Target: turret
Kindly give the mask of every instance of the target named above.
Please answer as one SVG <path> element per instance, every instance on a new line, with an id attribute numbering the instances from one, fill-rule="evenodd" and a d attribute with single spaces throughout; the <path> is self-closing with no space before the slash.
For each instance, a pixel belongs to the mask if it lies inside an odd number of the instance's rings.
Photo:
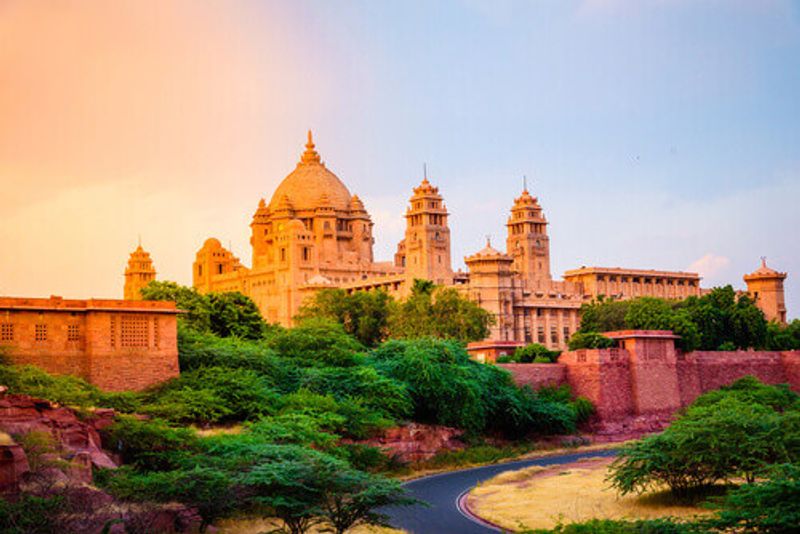
<path id="1" fill-rule="evenodd" d="M 214 238 L 210 238 L 205 241 L 203 246 L 196 254 L 196 258 L 193 267 L 193 286 L 199 291 L 203 293 L 209 292 L 213 290 L 212 280 L 216 277 L 235 272 L 242 267 L 239 259 L 235 257 L 231 251 L 223 247 L 218 239 Z"/>
<path id="2" fill-rule="evenodd" d="M 453 273 L 451 265 L 450 244 L 450 232 L 447 221 L 448 213 L 437 187 L 432 186 L 425 177 L 419 186 L 414 189 L 406 215 L 407 226 L 404 240 L 399 244 L 395 262 L 405 266 L 406 277 L 410 280 L 417 278 L 431 280 L 438 284 L 448 284 L 452 282 Z"/>
<path id="3" fill-rule="evenodd" d="M 748 294 L 763 313 L 768 321 L 775 321 L 782 324 L 786 324 L 786 311 L 783 281 L 787 278 L 787 273 L 782 273 L 770 268 L 766 265 L 766 258 L 762 257 L 762 264 L 755 272 L 745 275 L 743 278 L 747 285 Z"/>
<path id="4" fill-rule="evenodd" d="M 141 289 L 146 286 L 156 278 L 156 273 L 149 253 L 144 250 L 140 243 L 134 252 L 131 253 L 125 270 L 124 299 L 129 300 L 142 300 L 141 293 Z"/>
<path id="5" fill-rule="evenodd" d="M 547 222 L 537 198 L 531 196 L 526 186 L 519 197 L 515 199 L 507 225 L 508 232 L 507 241 L 507 254 L 514 259 L 513 269 L 517 272 L 528 282 L 551 281 L 549 238 L 547 232 Z"/>

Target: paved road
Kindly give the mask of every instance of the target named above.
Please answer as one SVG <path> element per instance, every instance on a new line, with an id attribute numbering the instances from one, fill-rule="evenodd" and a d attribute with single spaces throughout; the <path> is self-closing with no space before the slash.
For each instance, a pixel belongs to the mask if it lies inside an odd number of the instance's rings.
<path id="1" fill-rule="evenodd" d="M 428 503 L 429 507 L 417 506 L 395 508 L 384 510 L 390 517 L 392 525 L 414 534 L 484 534 L 500 532 L 495 528 L 477 523 L 467 517 L 458 509 L 457 502 L 460 496 L 480 482 L 487 480 L 504 471 L 537 465 L 542 466 L 571 462 L 587 457 L 612 456 L 617 452 L 613 450 L 605 450 L 523 460 L 468 469 L 425 477 L 408 482 L 404 485 L 412 496 Z"/>

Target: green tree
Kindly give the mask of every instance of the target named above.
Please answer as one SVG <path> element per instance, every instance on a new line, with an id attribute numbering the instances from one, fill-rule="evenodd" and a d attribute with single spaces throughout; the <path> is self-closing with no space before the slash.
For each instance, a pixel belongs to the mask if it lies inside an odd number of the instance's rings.
<path id="1" fill-rule="evenodd" d="M 489 328 L 494 320 L 491 314 L 474 302 L 461 295 L 455 288 L 436 287 L 432 282 L 424 280 L 415 280 L 411 295 L 403 301 L 396 303 L 392 308 L 389 319 L 389 330 L 392 337 L 403 338 L 435 337 L 446 339 L 454 339 L 464 342 L 475 341 L 486 338 L 489 334 Z"/>
<path id="2" fill-rule="evenodd" d="M 631 301 L 625 316 L 626 329 L 657 330 L 670 330 L 680 337 L 675 344 L 685 351 L 692 351 L 699 345 L 700 335 L 696 324 L 692 321 L 689 313 L 683 309 L 676 309 L 673 303 L 662 299 L 649 297 L 641 297 Z"/>
<path id="3" fill-rule="evenodd" d="M 581 332 L 607 332 L 627 329 L 626 326 L 625 318 L 631 301 L 619 301 L 605 298 L 601 296 L 598 299 L 590 303 L 582 305 L 581 310 Z"/>
<path id="4" fill-rule="evenodd" d="M 254 340 L 262 339 L 268 330 L 268 326 L 262 317 L 258 308 L 250 298 L 239 292 L 226 292 L 222 293 L 211 293 L 207 295 L 210 312 L 210 331 L 221 337 L 236 337 Z"/>
<path id="5" fill-rule="evenodd" d="M 720 510 L 715 518 L 705 523 L 715 531 L 728 532 L 753 532 L 775 534 L 787 534 L 796 533 L 800 524 L 800 464 L 781 464 L 771 467 L 766 480 L 756 483 L 746 484 L 730 492 L 722 502 Z"/>
<path id="6" fill-rule="evenodd" d="M 341 324 L 324 318 L 312 318 L 303 321 L 295 327 L 277 333 L 268 340 L 267 345 L 283 358 L 289 358 L 302 365 L 315 366 L 332 366 L 347 367 L 354 366 L 360 363 L 364 347 L 352 336 L 348 335 Z"/>
<path id="7" fill-rule="evenodd" d="M 348 293 L 341 289 L 325 289 L 316 293 L 309 302 L 304 303 L 296 317 L 298 321 L 318 317 L 325 318 L 338 322 L 344 327 L 345 331 L 367 347 L 375 347 L 386 338 L 388 331 L 388 322 L 390 310 L 393 300 L 385 291 L 378 290 L 370 291 L 359 291 Z"/>
<path id="8" fill-rule="evenodd" d="M 350 529 L 361 524 L 388 526 L 388 516 L 375 510 L 381 507 L 410 505 L 419 502 L 408 497 L 399 482 L 378 476 L 351 469 L 341 469 L 332 472 L 325 480 L 325 489 L 321 515 L 330 526 L 330 530 L 336 534 L 343 534 Z"/>
<path id="9" fill-rule="evenodd" d="M 580 331 L 571 336 L 568 342 L 568 346 L 571 351 L 583 349 L 600 349 L 613 347 L 615 343 L 613 339 L 606 337 L 599 333 L 590 331 L 585 332 Z"/>
<path id="10" fill-rule="evenodd" d="M 502 361 L 498 358 L 498 363 L 504 363 L 504 361 L 523 363 L 554 363 L 560 354 L 560 351 L 552 351 L 543 345 L 536 343 L 532 343 L 522 347 L 518 347 L 510 358 Z"/>
<path id="11" fill-rule="evenodd" d="M 211 312 L 208 298 L 198 292 L 193 288 L 183 286 L 171 281 L 151 281 L 148 285 L 141 289 L 142 300 L 175 301 L 178 308 L 187 313 L 179 319 L 198 331 L 211 331 Z"/>

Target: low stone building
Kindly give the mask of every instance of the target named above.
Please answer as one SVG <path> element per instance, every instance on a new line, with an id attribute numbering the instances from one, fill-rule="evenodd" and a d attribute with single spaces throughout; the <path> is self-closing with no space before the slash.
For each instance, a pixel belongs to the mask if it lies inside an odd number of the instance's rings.
<path id="1" fill-rule="evenodd" d="M 0 349 L 13 363 L 35 365 L 50 373 L 78 376 L 106 391 L 141 390 L 179 375 L 176 316 L 179 312 L 174 302 L 89 299 L 74 300 L 53 296 L 48 299 L 0 297 Z"/>

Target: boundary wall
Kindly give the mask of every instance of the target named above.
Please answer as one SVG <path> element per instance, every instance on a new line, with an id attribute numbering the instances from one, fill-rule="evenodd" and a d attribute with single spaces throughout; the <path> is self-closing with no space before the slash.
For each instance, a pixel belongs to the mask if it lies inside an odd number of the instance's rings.
<path id="1" fill-rule="evenodd" d="M 768 384 L 787 384 L 795 391 L 800 392 L 800 351 L 699 351 L 683 354 L 674 347 L 677 336 L 668 331 L 621 331 L 604 334 L 617 341 L 617 347 L 606 349 L 586 349 L 562 353 L 557 364 L 498 364 L 510 371 L 516 383 L 537 389 L 544 386 L 568 384 L 575 394 L 588 398 L 595 406 L 600 421 L 613 421 L 644 416 L 667 420 L 679 409 L 692 403 L 700 394 L 727 385 L 744 376 L 751 375 Z"/>

